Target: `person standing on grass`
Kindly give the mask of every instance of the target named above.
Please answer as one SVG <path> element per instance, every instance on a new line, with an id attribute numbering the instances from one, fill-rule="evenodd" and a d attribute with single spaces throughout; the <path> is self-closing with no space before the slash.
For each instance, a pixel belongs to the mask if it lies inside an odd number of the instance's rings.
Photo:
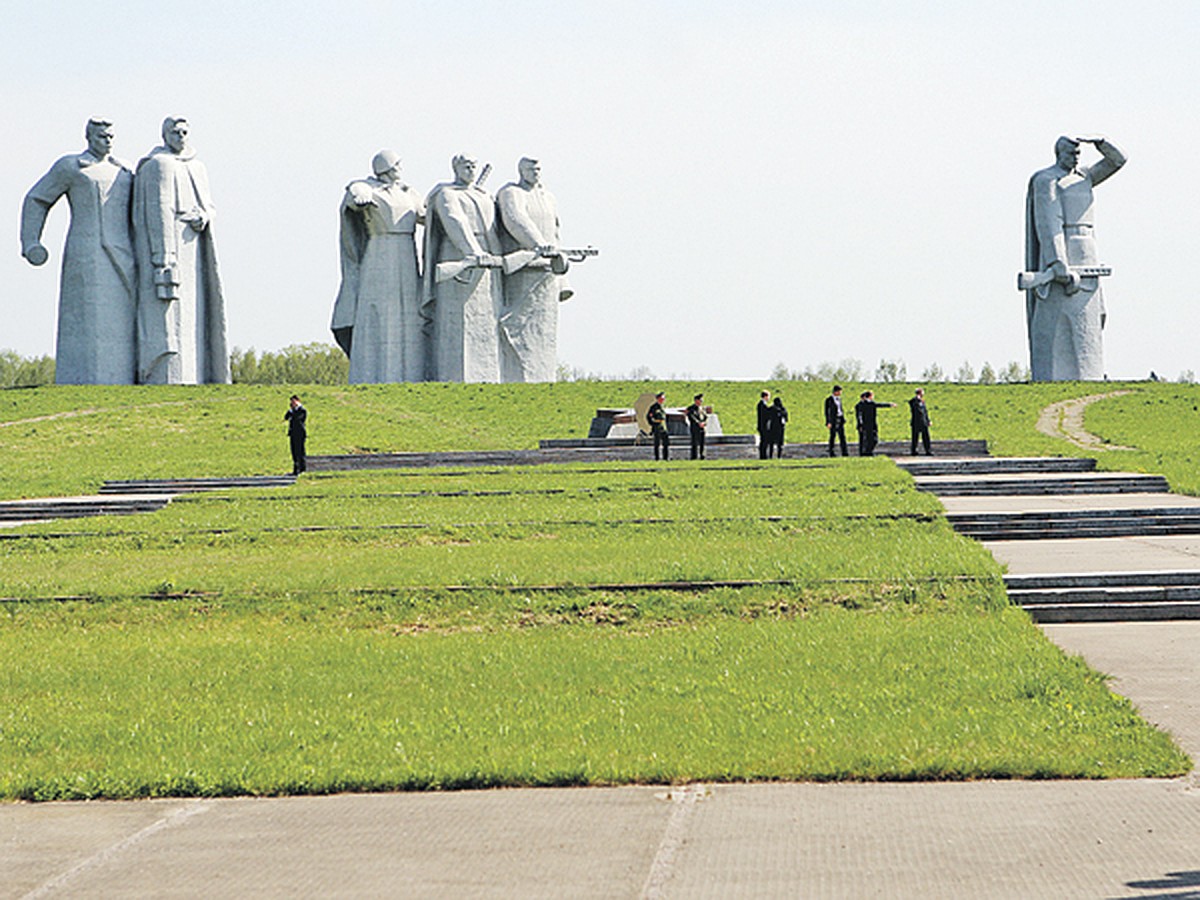
<path id="1" fill-rule="evenodd" d="M 661 447 L 661 458 L 666 461 L 669 457 L 669 437 L 667 427 L 667 417 L 663 402 L 665 398 L 665 391 L 656 393 L 654 402 L 647 411 L 647 420 L 650 425 L 652 434 L 655 460 L 660 459 L 660 445 Z"/>
<path id="2" fill-rule="evenodd" d="M 847 442 L 845 432 L 845 415 L 841 400 L 842 389 L 840 385 L 835 385 L 830 396 L 825 399 L 825 419 L 829 434 L 828 455 L 832 458 L 835 454 L 835 437 L 840 439 L 841 455 L 844 457 L 848 455 Z"/>
<path id="3" fill-rule="evenodd" d="M 917 455 L 918 438 L 922 439 L 925 455 L 932 455 L 929 427 L 931 422 L 924 399 L 924 392 L 922 388 L 917 388 L 914 397 L 908 401 L 911 412 L 911 455 Z"/>
<path id="4" fill-rule="evenodd" d="M 785 429 L 788 418 L 787 410 L 784 406 L 780 397 L 776 395 L 770 410 L 771 417 L 770 424 L 770 439 L 768 449 L 768 459 L 773 453 L 776 458 L 782 458 Z"/>
<path id="5" fill-rule="evenodd" d="M 757 406 L 757 429 L 759 440 L 759 459 L 767 459 L 770 446 L 768 437 L 771 419 L 770 406 L 770 394 L 769 390 L 762 390 Z"/>
<path id="6" fill-rule="evenodd" d="M 306 425 L 307 411 L 297 395 L 292 395 L 289 404 L 289 408 L 284 417 L 288 424 L 288 433 L 293 463 L 293 476 L 306 471 Z"/>
<path id="7" fill-rule="evenodd" d="M 872 456 L 878 441 L 878 428 L 876 412 L 878 408 L 894 407 L 895 403 L 887 402 L 876 402 L 872 391 L 863 391 L 855 408 L 856 416 L 856 422 L 859 438 L 859 456 Z"/>
<path id="8" fill-rule="evenodd" d="M 705 459 L 705 443 L 707 420 L 707 411 L 702 405 L 703 394 L 699 393 L 694 396 L 693 403 L 686 410 L 686 416 L 689 426 L 691 445 L 690 459 Z"/>

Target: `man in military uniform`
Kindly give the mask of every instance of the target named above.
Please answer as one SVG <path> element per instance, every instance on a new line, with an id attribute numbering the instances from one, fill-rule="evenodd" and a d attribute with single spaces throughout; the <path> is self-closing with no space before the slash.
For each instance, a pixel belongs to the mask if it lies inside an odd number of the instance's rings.
<path id="1" fill-rule="evenodd" d="M 653 440 L 655 460 L 660 459 L 660 445 L 661 447 L 661 458 L 666 461 L 669 457 L 669 436 L 667 428 L 667 417 L 663 402 L 665 398 L 665 392 L 658 392 L 655 396 L 655 401 L 649 408 L 647 412 L 647 420 L 650 425 Z"/>

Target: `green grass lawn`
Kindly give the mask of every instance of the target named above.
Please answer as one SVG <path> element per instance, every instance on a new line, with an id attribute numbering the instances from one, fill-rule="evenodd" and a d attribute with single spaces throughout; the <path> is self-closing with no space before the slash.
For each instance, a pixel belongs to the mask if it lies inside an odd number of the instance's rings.
<path id="1" fill-rule="evenodd" d="M 0 391 L 0 499 L 93 492 L 105 479 L 275 473 L 291 471 L 283 415 L 292 388 L 256 385 L 178 387 L 54 387 Z M 597 407 L 630 406 L 640 393 L 660 386 L 659 382 L 576 382 L 557 384 L 505 385 L 412 384 L 296 387 L 310 410 L 310 454 L 388 451 L 535 448 L 539 439 L 584 437 Z M 927 394 L 934 438 L 987 438 L 994 454 L 1082 454 L 1034 429 L 1039 411 L 1051 402 L 1095 392 L 1096 385 L 1056 384 L 986 386 L 934 384 Z M 714 404 L 726 433 L 752 433 L 755 427 L 755 407 L 761 387 L 778 388 L 789 410 L 788 442 L 825 441 L 823 402 L 830 386 L 817 383 L 715 382 L 665 383 L 669 405 L 685 405 L 698 390 Z M 878 399 L 902 404 L 879 412 L 882 440 L 908 439 L 907 399 L 912 396 L 912 384 L 874 385 Z M 852 398 L 866 385 L 845 385 L 845 397 Z M 1155 393 L 1166 385 L 1133 385 L 1137 390 Z"/>
<path id="2" fill-rule="evenodd" d="M 1065 657 L 1004 595 L 998 566 L 979 545 L 954 534 L 928 497 L 886 459 L 587 465 L 316 474 L 287 489 L 187 495 L 154 514 L 53 522 L 0 532 L 0 723 L 0 798 L 46 799 L 715 780 L 1165 776 L 1186 772 L 1192 763 L 1077 658 Z M 279 471 L 287 461 L 281 411 L 287 390 L 235 386 L 191 389 L 75 388 L 0 392 L 0 438 L 0 490 L 10 495 L 87 490 L 104 478 Z M 536 445 L 537 437 L 582 434 L 595 407 L 626 401 L 644 385 L 573 384 L 499 387 L 427 385 L 305 389 L 314 422 L 313 452 Z M 1028 433 L 1040 407 L 1093 386 L 937 388 L 929 396 L 939 437 L 984 437 L 1008 452 L 1067 452 L 1062 443 Z M 698 384 L 715 402 L 732 397 L 726 430 L 750 430 L 758 385 Z M 787 385 L 789 407 L 819 410 L 825 386 Z M 818 439 L 817 427 L 788 429 L 791 440 Z M 546 432 L 545 408 L 570 426 Z M 1145 397 L 1187 401 L 1150 385 Z"/>

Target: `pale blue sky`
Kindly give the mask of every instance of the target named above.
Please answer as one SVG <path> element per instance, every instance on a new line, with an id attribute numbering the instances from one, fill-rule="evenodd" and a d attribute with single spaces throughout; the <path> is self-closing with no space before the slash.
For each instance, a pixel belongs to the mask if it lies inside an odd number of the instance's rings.
<path id="1" fill-rule="evenodd" d="M 82 150 L 84 121 L 100 113 L 117 123 L 116 153 L 134 162 L 157 142 L 162 117 L 183 114 L 209 171 L 218 212 L 214 229 L 227 297 L 231 344 L 262 349 L 329 338 L 328 318 L 337 287 L 337 206 L 346 181 L 367 174 L 373 153 L 392 146 L 404 159 L 406 181 L 423 191 L 448 176 L 451 155 L 468 151 L 493 164 L 492 190 L 513 178 L 519 156 L 537 155 L 562 211 L 565 243 L 598 245 L 602 256 L 571 271 L 577 296 L 561 308 L 560 359 L 585 370 L 616 374 L 647 365 L 659 375 L 764 378 L 778 361 L 794 369 L 853 356 L 873 370 L 881 358 L 903 358 L 913 378 L 930 364 L 1027 362 L 1022 298 L 1013 285 L 1023 259 L 1023 194 L 1029 174 L 1053 162 L 1052 144 L 1061 132 L 1104 132 L 1127 152 L 1130 165 L 1097 191 L 1098 242 L 1109 265 L 1106 367 L 1113 378 L 1200 371 L 1200 311 L 1189 272 L 1198 189 L 1185 161 L 1200 137 L 1197 110 L 1200 4 L 1193 2 L 1009 2 L 997 4 L 890 2 L 716 2 L 308 3 L 51 3 L 0 11 L 0 106 L 9 135 L 0 177 L 0 325 L 0 346 L 28 354 L 53 352 L 58 265 L 68 212 L 57 207 L 46 230 L 52 262 L 37 270 L 20 258 L 16 223 L 23 194 L 60 154 Z"/>

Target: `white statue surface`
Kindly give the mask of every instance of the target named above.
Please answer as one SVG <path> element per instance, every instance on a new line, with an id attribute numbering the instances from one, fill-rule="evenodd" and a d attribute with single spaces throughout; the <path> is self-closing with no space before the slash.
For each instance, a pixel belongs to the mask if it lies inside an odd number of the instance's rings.
<path id="1" fill-rule="evenodd" d="M 22 254 L 32 265 L 44 265 L 49 255 L 40 238 L 50 209 L 65 194 L 71 209 L 71 219 L 63 250 L 56 346 L 56 382 L 60 384 L 133 384 L 136 370 L 136 271 L 130 222 L 133 176 L 129 166 L 111 155 L 113 132 L 111 122 L 93 118 L 86 124 L 87 151 L 62 157 L 30 190 L 23 203 L 20 228 Z"/>
<path id="2" fill-rule="evenodd" d="M 432 357 L 428 369 L 430 380 L 456 382 L 500 382 L 498 319 L 503 300 L 501 250 L 494 199 L 475 181 L 477 160 L 461 155 L 453 158 L 454 181 L 437 185 L 428 195 L 424 253 L 423 314 L 432 325 Z"/>
<path id="3" fill-rule="evenodd" d="M 1099 261 L 1094 234 L 1093 187 L 1105 181 L 1127 161 L 1119 148 L 1102 137 L 1060 137 L 1055 146 L 1056 164 L 1033 174 L 1028 185 L 1026 219 L 1026 271 L 1017 284 L 1026 290 L 1026 308 L 1033 381 L 1098 380 L 1103 379 L 1102 333 L 1106 320 L 1105 302 L 1099 278 L 1110 270 Z M 1102 157 L 1092 166 L 1079 166 L 1080 144 L 1091 143 Z"/>
<path id="4" fill-rule="evenodd" d="M 564 277 L 554 270 L 566 268 L 562 258 L 554 255 L 560 242 L 557 204 L 554 195 L 542 186 L 540 161 L 525 157 L 518 162 L 519 181 L 507 184 L 497 192 L 497 204 L 502 226 L 500 234 L 505 258 L 504 301 L 500 318 L 500 355 L 501 379 L 505 382 L 549 382 L 557 378 L 557 350 L 558 304 L 573 295 Z M 526 261 L 521 254 L 513 251 L 539 251 Z"/>
<path id="5" fill-rule="evenodd" d="M 206 168 L 188 143 L 189 127 L 185 118 L 166 118 L 162 127 L 163 143 L 139 162 L 134 181 L 134 233 L 139 272 L 137 325 L 138 381 L 147 384 L 229 383 L 230 379 L 225 308 L 212 234 L 213 206 Z"/>
<path id="6" fill-rule="evenodd" d="M 349 183 L 341 204 L 340 233 L 341 286 L 335 302 L 331 326 L 336 340 L 349 357 L 349 383 L 424 381 L 426 373 L 425 325 L 421 308 L 421 289 L 415 235 L 417 226 L 425 221 L 425 206 L 418 194 L 400 181 L 400 158 L 394 151 L 383 150 L 373 158 L 374 177 Z"/>

